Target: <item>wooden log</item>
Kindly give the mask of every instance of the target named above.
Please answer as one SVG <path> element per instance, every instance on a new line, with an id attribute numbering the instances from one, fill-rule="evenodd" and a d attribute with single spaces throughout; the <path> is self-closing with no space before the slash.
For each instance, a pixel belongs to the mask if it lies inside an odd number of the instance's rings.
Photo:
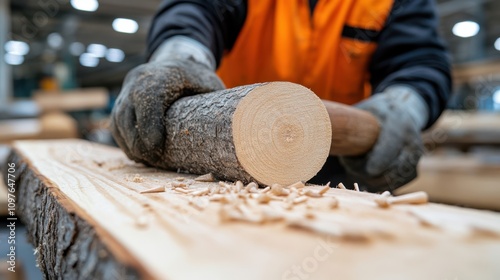
<path id="1" fill-rule="evenodd" d="M 221 201 L 204 201 L 205 197 L 195 197 L 171 190 L 162 193 L 140 194 L 141 191 L 168 184 L 177 180 L 179 174 L 146 167 L 128 160 L 120 150 L 77 140 L 59 140 L 55 141 L 20 141 L 13 144 L 14 151 L 9 160 L 17 165 L 18 213 L 27 227 L 30 237 L 36 248 L 40 266 L 47 279 L 307 279 L 355 279 L 499 279 L 500 239 L 500 214 L 434 204 L 418 205 L 393 205 L 388 208 L 379 208 L 374 200 L 379 195 L 331 188 L 322 198 L 309 197 L 307 202 L 294 205 L 285 211 L 286 202 L 274 200 L 264 204 L 252 204 L 249 198 L 259 194 L 246 194 L 248 203 L 229 213 L 228 218 L 240 218 L 243 211 L 253 214 L 256 209 L 264 209 L 264 215 L 273 221 L 258 224 L 258 214 L 247 221 L 220 221 L 220 210 L 232 205 Z M 220 186 L 216 183 L 196 182 L 193 175 L 182 175 L 190 191 Z M 335 199 L 336 207 L 316 209 L 314 200 Z M 320 192 L 321 186 L 307 186 L 299 190 Z"/>
<path id="2" fill-rule="evenodd" d="M 166 116 L 166 146 L 165 163 L 169 169 L 175 170 L 180 169 L 195 174 L 213 173 L 217 178 L 234 181 L 239 180 L 247 182 L 255 181 L 261 184 L 268 185 L 275 183 L 286 185 L 299 181 L 307 181 L 317 174 L 325 162 L 329 152 L 331 140 L 331 128 L 329 118 L 324 106 L 319 98 L 307 88 L 296 84 L 285 82 L 275 82 L 240 87 L 217 92 L 186 97 L 177 100 L 169 109 Z"/>

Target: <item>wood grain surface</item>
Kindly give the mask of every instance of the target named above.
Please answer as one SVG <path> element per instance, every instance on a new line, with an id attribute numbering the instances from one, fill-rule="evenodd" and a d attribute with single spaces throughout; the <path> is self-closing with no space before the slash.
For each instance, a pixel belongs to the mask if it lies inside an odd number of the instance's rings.
<path id="1" fill-rule="evenodd" d="M 194 176 L 162 171 L 132 162 L 118 149 L 76 140 L 58 140 L 54 141 L 20 141 L 14 143 L 14 151 L 9 160 L 18 164 L 19 211 L 29 230 L 31 238 L 37 248 L 40 266 L 48 278 L 80 279 L 133 279 L 137 278 L 152 279 L 500 279 L 500 215 L 496 213 L 434 204 L 418 205 L 394 205 L 388 208 L 379 208 L 374 201 L 379 195 L 340 189 L 332 189 L 325 193 L 325 197 L 335 197 L 339 203 L 337 208 L 326 211 L 314 211 L 314 219 L 300 220 L 293 224 L 282 220 L 260 224 L 221 221 L 219 213 L 221 206 L 218 202 L 210 202 L 201 209 L 194 207 L 188 196 L 169 189 L 164 192 L 143 194 L 139 192 L 171 183 L 180 175 L 195 188 L 214 187 L 217 183 L 192 182 Z M 298 205 L 285 215 L 298 215 L 307 209 Z M 320 190 L 320 186 L 306 186 L 311 190 Z M 278 206 L 281 201 L 271 201 Z"/>

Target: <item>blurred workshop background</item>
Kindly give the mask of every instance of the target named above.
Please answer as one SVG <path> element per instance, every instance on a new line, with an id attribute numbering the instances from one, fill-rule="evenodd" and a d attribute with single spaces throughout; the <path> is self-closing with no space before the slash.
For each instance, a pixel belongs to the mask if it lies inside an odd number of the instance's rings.
<path id="1" fill-rule="evenodd" d="M 110 111 L 119 92 L 123 78 L 129 70 L 145 61 L 145 42 L 151 19 L 161 0 L 0 0 L 0 145 L 0 162 L 3 166 L 8 153 L 8 142 L 19 139 L 81 138 L 112 145 L 113 141 L 107 128 Z M 438 123 L 424 135 L 429 153 L 420 162 L 418 179 L 403 188 L 399 192 L 426 190 L 433 201 L 500 211 L 500 0 L 437 0 L 437 9 L 441 20 L 440 31 L 450 49 L 453 65 L 454 89 L 446 111 Z M 0 212 L 5 210 L 6 186 L 0 186 Z"/>
<path id="2" fill-rule="evenodd" d="M 0 60 L 0 142 L 5 144 L 17 139 L 81 138 L 106 144 L 113 144 L 113 140 L 107 128 L 110 111 L 119 91 L 124 77 L 129 70 L 145 61 L 146 38 L 151 20 L 161 0 L 0 0 L 0 45 L 2 50 Z M 424 134 L 429 152 L 421 162 L 419 178 L 403 188 L 403 192 L 422 188 L 428 192 L 434 201 L 499 210 L 500 168 L 500 1 L 490 0 L 438 0 L 436 4 L 440 19 L 440 31 L 449 48 L 453 63 L 454 90 L 448 105 L 448 109 L 437 124 Z"/>

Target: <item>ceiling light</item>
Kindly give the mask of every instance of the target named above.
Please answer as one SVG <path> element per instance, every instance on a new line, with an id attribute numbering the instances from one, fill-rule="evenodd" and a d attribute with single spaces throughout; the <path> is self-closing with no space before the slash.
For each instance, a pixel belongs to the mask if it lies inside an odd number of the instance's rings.
<path id="1" fill-rule="evenodd" d="M 107 47 L 101 44 L 90 44 L 87 48 L 87 52 L 95 56 L 96 57 L 101 58 L 105 56 L 107 49 Z"/>
<path id="2" fill-rule="evenodd" d="M 7 64 L 12 65 L 21 65 L 24 61 L 24 56 L 10 53 L 6 53 L 4 56 L 4 59 Z"/>
<path id="3" fill-rule="evenodd" d="M 500 38 L 497 38 L 494 44 L 494 46 L 496 50 L 500 51 Z"/>
<path id="4" fill-rule="evenodd" d="M 93 12 L 97 10 L 99 6 L 99 4 L 97 0 L 71 0 L 71 3 L 72 7 L 78 10 L 84 11 Z"/>
<path id="5" fill-rule="evenodd" d="M 112 25 L 114 30 L 118 32 L 127 33 L 136 33 L 139 27 L 137 22 L 131 19 L 119 18 L 118 18 L 113 21 Z"/>
<path id="6" fill-rule="evenodd" d="M 119 49 L 113 48 L 111 48 L 107 50 L 106 55 L 106 59 L 111 62 L 115 62 L 118 63 L 123 61 L 125 57 L 125 55 L 123 51 Z"/>
<path id="7" fill-rule="evenodd" d="M 52 33 L 48 35 L 47 40 L 48 45 L 54 49 L 59 50 L 57 49 L 61 49 L 64 43 L 64 40 L 62 36 L 58 33 Z"/>
<path id="8" fill-rule="evenodd" d="M 4 46 L 6 51 L 11 54 L 21 56 L 28 54 L 30 49 L 28 44 L 24 42 L 20 41 L 8 41 Z"/>
<path id="9" fill-rule="evenodd" d="M 493 94 L 493 101 L 495 104 L 499 104 L 500 106 L 500 88 L 498 88 Z"/>
<path id="10" fill-rule="evenodd" d="M 478 23 L 471 21 L 462 21 L 464 22 L 459 22 L 454 25 L 452 29 L 453 34 L 459 37 L 466 38 L 471 37 L 477 35 L 480 29 L 480 27 Z"/>
<path id="11" fill-rule="evenodd" d="M 87 53 L 85 53 L 80 56 L 79 60 L 82 66 L 89 67 L 94 67 L 98 66 L 99 62 L 99 58 L 95 57 L 93 54 Z"/>
<path id="12" fill-rule="evenodd" d="M 85 47 L 82 43 L 78 42 L 74 42 L 70 44 L 69 49 L 70 54 L 71 54 L 74 56 L 79 56 L 85 52 Z"/>

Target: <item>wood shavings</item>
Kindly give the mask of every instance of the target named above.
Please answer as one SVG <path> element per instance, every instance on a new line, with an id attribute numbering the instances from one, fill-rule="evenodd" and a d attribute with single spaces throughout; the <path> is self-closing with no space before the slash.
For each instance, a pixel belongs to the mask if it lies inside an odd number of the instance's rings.
<path id="1" fill-rule="evenodd" d="M 146 190 L 145 190 L 138 192 L 142 194 L 149 193 L 156 193 L 165 192 L 165 187 L 163 186 L 159 187 L 157 187 Z"/>
<path id="2" fill-rule="evenodd" d="M 403 195 L 395 197 L 392 197 L 388 198 L 390 204 L 424 204 L 428 203 L 428 196 L 426 192 L 420 191 Z"/>
<path id="3" fill-rule="evenodd" d="M 139 175 L 140 174 L 135 174 L 133 178 L 132 177 L 132 181 L 136 183 L 140 183 L 144 182 L 144 178 Z"/>
<path id="4" fill-rule="evenodd" d="M 187 188 L 187 184 L 180 182 L 174 182 L 176 181 L 170 183 L 173 188 Z"/>
<path id="5" fill-rule="evenodd" d="M 306 190 L 303 194 L 310 197 L 322 197 L 322 193 L 321 195 L 318 191 L 311 190 L 309 189 L 307 190 Z"/>
<path id="6" fill-rule="evenodd" d="M 273 184 L 270 191 L 271 193 L 277 196 L 286 196 L 290 194 L 290 191 L 282 187 L 281 185 L 277 184 Z"/>
<path id="7" fill-rule="evenodd" d="M 390 195 L 392 194 L 388 191 L 385 191 L 381 194 L 379 195 L 386 197 L 392 196 Z"/>
<path id="8" fill-rule="evenodd" d="M 337 208 L 339 204 L 338 200 L 334 197 L 324 197 L 324 198 L 312 200 L 309 200 L 307 204 L 307 208 L 312 209 L 327 211 Z"/>
<path id="9" fill-rule="evenodd" d="M 347 189 L 344 185 L 343 183 L 339 183 L 337 186 L 337 188 L 342 189 Z"/>
<path id="10" fill-rule="evenodd" d="M 382 208 L 386 208 L 394 204 L 424 204 L 428 203 L 428 196 L 426 192 L 419 191 L 421 192 L 416 192 L 403 195 L 395 197 L 386 194 L 385 192 L 374 199 L 375 203 L 380 207 Z"/>
<path id="11" fill-rule="evenodd" d="M 196 196 L 201 196 L 209 193 L 209 189 L 208 188 L 205 188 L 191 192 L 191 195 Z"/>
<path id="12" fill-rule="evenodd" d="M 206 174 L 199 176 L 194 179 L 194 181 L 203 182 L 214 182 L 216 181 L 215 178 L 212 173 L 207 173 L 209 174 Z"/>
<path id="13" fill-rule="evenodd" d="M 176 177 L 175 180 L 179 182 L 182 182 L 186 179 L 183 177 Z"/>
<path id="14" fill-rule="evenodd" d="M 181 192 L 179 193 L 189 194 L 190 192 L 189 190 L 182 188 L 174 188 L 174 191 Z"/>
<path id="15" fill-rule="evenodd" d="M 237 181 L 235 185 L 235 190 L 238 194 L 244 187 L 244 186 L 242 182 L 241 181 Z"/>
<path id="16" fill-rule="evenodd" d="M 257 195 L 256 199 L 258 202 L 258 203 L 262 204 L 266 204 L 270 202 L 272 200 L 271 196 L 270 196 L 266 193 L 262 193 Z"/>
<path id="17" fill-rule="evenodd" d="M 300 196 L 302 197 L 295 198 L 293 201 L 294 204 L 299 204 L 307 201 L 308 199 L 308 197 L 304 196 Z"/>
<path id="18" fill-rule="evenodd" d="M 330 190 L 330 182 L 328 182 L 321 190 L 320 189 L 318 193 L 322 195 L 328 191 Z"/>
<path id="19" fill-rule="evenodd" d="M 288 187 L 288 188 L 292 188 L 301 189 L 305 187 L 305 184 L 301 181 L 299 181 L 289 186 Z"/>
<path id="20" fill-rule="evenodd" d="M 254 193 L 258 192 L 258 185 L 254 182 L 249 183 L 245 188 L 245 191 L 249 193 Z"/>
<path id="21" fill-rule="evenodd" d="M 260 193 L 266 193 L 270 191 L 271 189 L 268 185 L 267 187 L 261 190 Z"/>
<path id="22" fill-rule="evenodd" d="M 354 183 L 354 190 L 358 192 L 360 191 L 360 189 L 358 183 Z"/>

